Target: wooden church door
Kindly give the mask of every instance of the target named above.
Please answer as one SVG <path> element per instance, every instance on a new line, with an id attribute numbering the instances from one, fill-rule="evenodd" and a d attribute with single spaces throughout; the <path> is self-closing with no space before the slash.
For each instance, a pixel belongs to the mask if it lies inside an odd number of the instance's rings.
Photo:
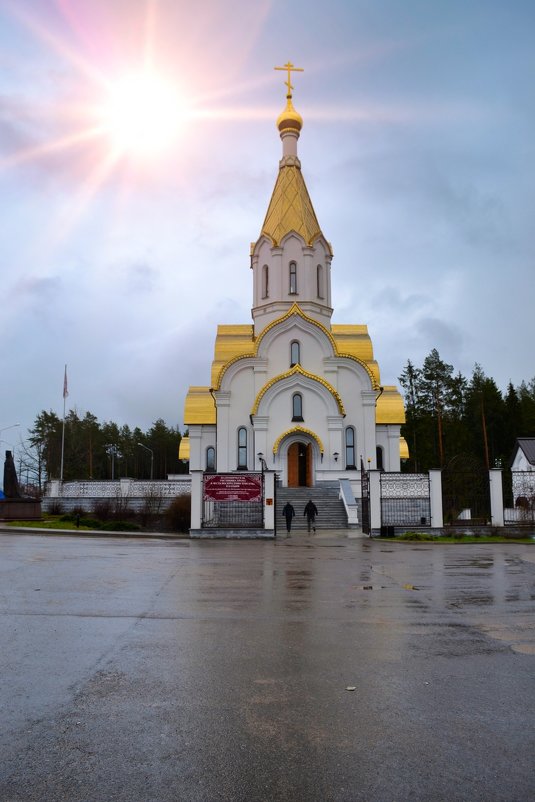
<path id="1" fill-rule="evenodd" d="M 287 453 L 288 487 L 301 487 L 312 486 L 312 450 L 311 445 L 300 442 L 297 442 L 290 445 Z"/>

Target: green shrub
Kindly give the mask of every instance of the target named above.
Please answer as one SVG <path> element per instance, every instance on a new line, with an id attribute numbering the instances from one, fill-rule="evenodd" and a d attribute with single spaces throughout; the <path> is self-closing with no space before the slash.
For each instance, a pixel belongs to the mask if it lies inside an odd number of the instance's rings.
<path id="1" fill-rule="evenodd" d="M 191 496 L 186 494 L 176 497 L 170 504 L 166 511 L 166 518 L 169 526 L 172 531 L 176 531 L 185 532 L 189 531 L 191 515 Z"/>
<path id="2" fill-rule="evenodd" d="M 436 536 L 427 533 L 408 531 L 398 537 L 397 539 L 407 541 L 428 541 L 426 542 L 437 540 Z"/>
<path id="3" fill-rule="evenodd" d="M 107 499 L 103 499 L 95 502 L 91 511 L 94 516 L 102 521 L 108 521 L 112 516 L 113 511 L 111 501 Z"/>
<path id="4" fill-rule="evenodd" d="M 140 527 L 133 523 L 126 521 L 108 521 L 100 526 L 100 531 L 118 531 L 122 532 L 131 531 L 140 531 Z"/>
<path id="5" fill-rule="evenodd" d="M 87 518 L 83 517 L 85 518 L 80 518 L 79 525 L 82 526 L 94 529 L 99 529 L 103 526 L 101 521 L 97 519 L 93 518 Z"/>

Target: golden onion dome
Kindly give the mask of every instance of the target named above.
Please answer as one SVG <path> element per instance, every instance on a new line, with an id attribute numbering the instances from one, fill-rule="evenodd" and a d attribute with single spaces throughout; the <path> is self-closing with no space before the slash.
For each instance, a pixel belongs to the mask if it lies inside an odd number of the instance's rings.
<path id="1" fill-rule="evenodd" d="M 277 120 L 277 126 L 280 132 L 290 129 L 299 132 L 303 125 L 303 120 L 300 114 L 294 108 L 290 97 L 288 97 L 286 107 L 282 113 L 279 116 Z"/>

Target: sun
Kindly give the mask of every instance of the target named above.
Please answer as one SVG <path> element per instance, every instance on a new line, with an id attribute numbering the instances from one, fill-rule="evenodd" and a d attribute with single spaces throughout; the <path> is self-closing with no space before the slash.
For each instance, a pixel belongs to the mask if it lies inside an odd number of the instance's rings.
<path id="1" fill-rule="evenodd" d="M 109 136 L 113 149 L 120 154 L 150 158 L 158 156 L 170 146 L 179 132 L 184 116 L 184 104 L 176 87 L 153 71 L 125 75 L 112 83 L 98 113 L 103 132 Z"/>

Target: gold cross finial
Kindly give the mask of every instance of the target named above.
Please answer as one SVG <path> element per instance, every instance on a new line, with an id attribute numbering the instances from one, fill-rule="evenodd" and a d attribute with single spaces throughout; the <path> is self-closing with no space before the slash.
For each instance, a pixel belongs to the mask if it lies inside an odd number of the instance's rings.
<path id="1" fill-rule="evenodd" d="M 291 71 L 304 71 L 304 69 L 295 67 L 291 62 L 289 62 L 281 67 L 276 67 L 273 69 L 278 70 L 287 71 L 288 77 L 286 82 L 284 82 L 287 87 L 287 98 L 289 101 L 292 97 L 292 93 L 293 87 L 291 83 Z"/>

